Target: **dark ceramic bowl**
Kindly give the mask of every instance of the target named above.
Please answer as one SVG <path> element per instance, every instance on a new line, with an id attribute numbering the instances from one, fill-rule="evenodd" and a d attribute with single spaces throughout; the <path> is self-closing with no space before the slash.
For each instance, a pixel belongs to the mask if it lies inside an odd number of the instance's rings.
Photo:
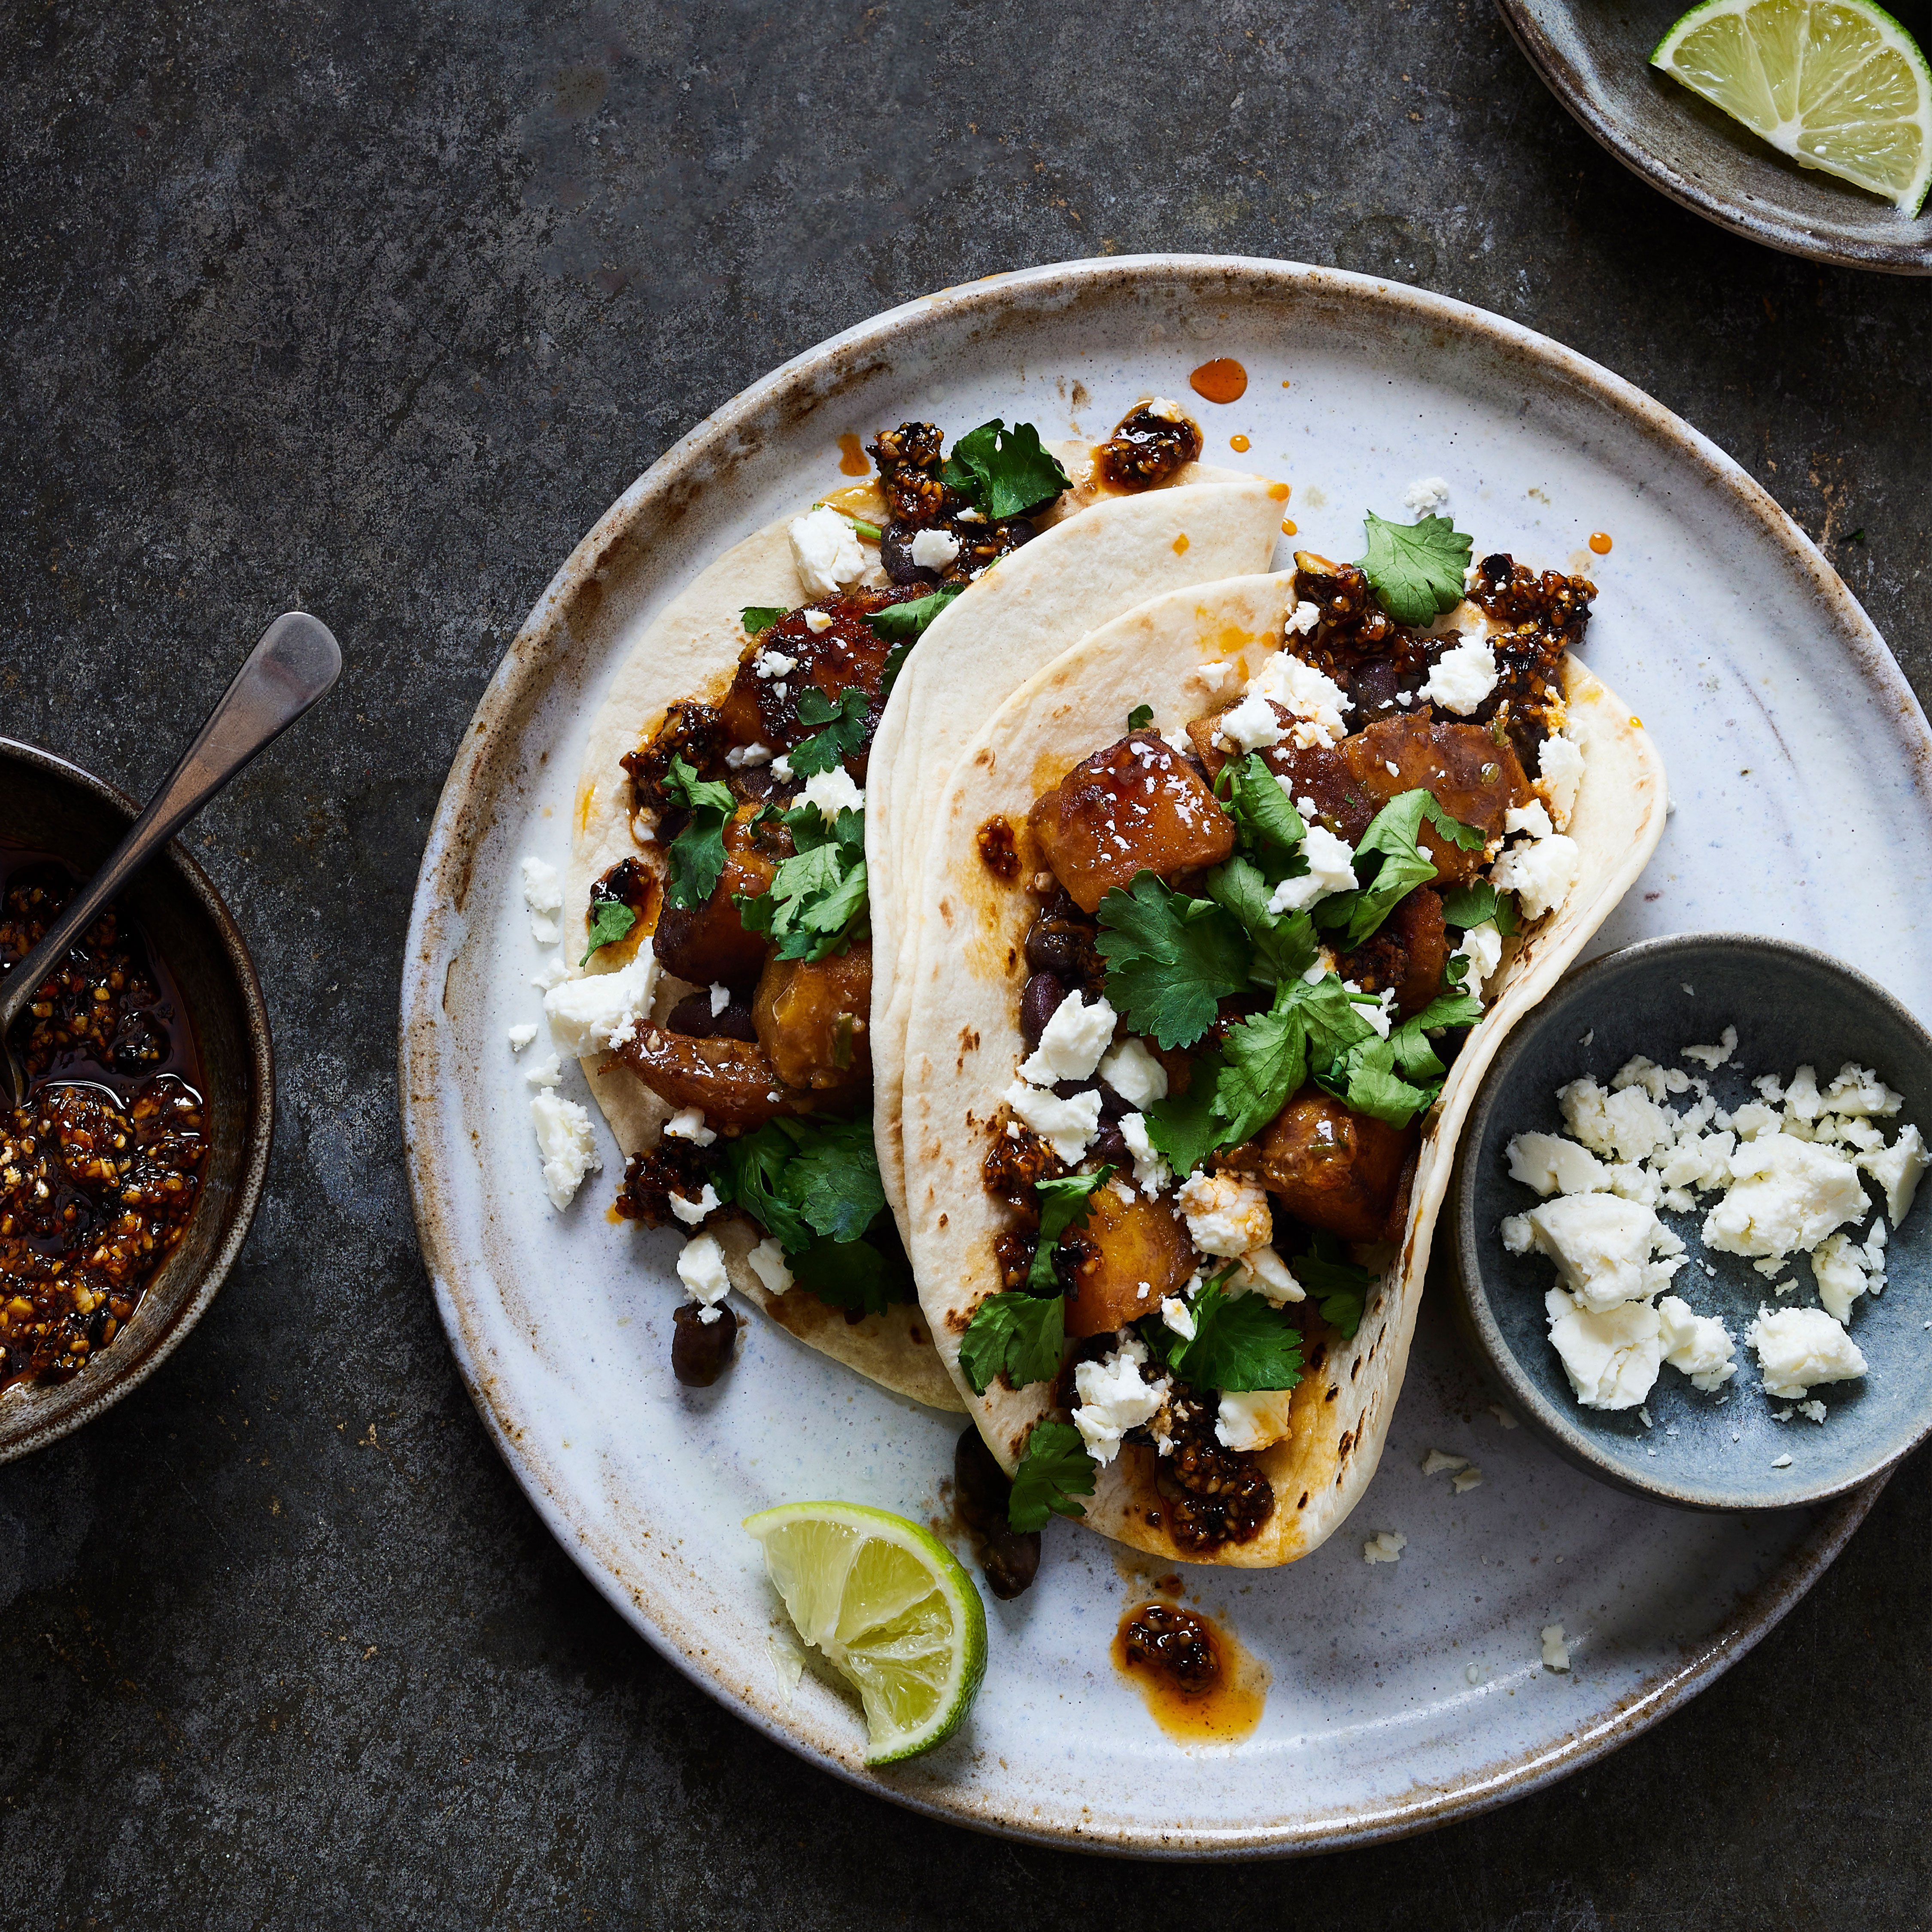
<path id="1" fill-rule="evenodd" d="M 0 1462 L 20 1456 L 81 1426 L 140 1383 L 182 1340 L 214 1298 L 245 1238 L 262 1190 L 272 1137 L 273 1079 L 270 1030 L 260 986 L 242 934 L 206 876 L 176 841 L 121 896 L 182 988 L 196 1036 L 208 1099 L 212 1143 L 205 1186 L 183 1239 L 147 1288 L 128 1324 L 80 1375 L 60 1384 L 17 1384 L 0 1393 Z M 38 749 L 0 737 L 0 844 L 56 854 L 85 875 L 98 869 L 122 838 L 138 808 L 125 795 L 74 765 Z"/>
<path id="2" fill-rule="evenodd" d="M 1504 21 L 1540 77 L 1587 131 L 1632 170 L 1680 204 L 1748 238 L 1798 255 L 1851 267 L 1910 274 L 1932 274 L 1932 204 L 1915 219 L 1874 196 L 1824 173 L 1803 170 L 1716 108 L 1648 64 L 1651 52 L 1690 0 L 1498 0 Z M 1924 8 L 1915 0 L 1888 8 L 1926 44 Z"/>
<path id="3" fill-rule="evenodd" d="M 1538 1204 L 1533 1190 L 1510 1178 L 1504 1148 L 1520 1131 L 1562 1132 L 1556 1089 L 1587 1073 L 1604 1082 L 1635 1054 L 1708 1078 L 1726 1110 L 1754 1098 L 1750 1078 L 1811 1063 L 1822 1084 L 1848 1060 L 1876 1070 L 1905 1101 L 1887 1136 L 1904 1120 L 1932 1128 L 1932 1038 L 1906 1009 L 1869 979 L 1822 953 L 1762 937 L 1719 933 L 1647 940 L 1595 961 L 1570 976 L 1510 1036 L 1488 1072 L 1466 1131 L 1450 1201 L 1461 1322 L 1522 1420 L 1568 1461 L 1623 1490 L 1682 1507 L 1731 1510 L 1808 1504 L 1848 1491 L 1887 1469 L 1932 1432 L 1932 1182 L 1926 1185 L 1888 1248 L 1888 1284 L 1881 1296 L 1859 1298 L 1848 1326 L 1870 1366 L 1864 1378 L 1817 1388 L 1828 1420 L 1773 1419 L 1790 1404 L 1766 1397 L 1743 1334 L 1760 1307 L 1816 1305 L 1807 1264 L 1793 1262 L 1798 1290 L 1782 1300 L 1743 1257 L 1704 1252 L 1697 1232 L 1716 1195 L 1701 1195 L 1694 1214 L 1660 1213 L 1692 1256 L 1672 1288 L 1700 1313 L 1722 1316 L 1736 1344 L 1737 1374 L 1710 1394 L 1666 1365 L 1647 1400 L 1648 1428 L 1636 1411 L 1599 1412 L 1577 1403 L 1548 1335 L 1544 1299 L 1556 1276 L 1546 1257 L 1508 1253 L 1498 1232 L 1502 1219 Z M 1683 1046 L 1716 1041 L 1726 1024 L 1738 1033 L 1732 1064 L 1711 1072 L 1677 1058 Z M 1680 1112 L 1694 1096 L 1672 1098 Z"/>

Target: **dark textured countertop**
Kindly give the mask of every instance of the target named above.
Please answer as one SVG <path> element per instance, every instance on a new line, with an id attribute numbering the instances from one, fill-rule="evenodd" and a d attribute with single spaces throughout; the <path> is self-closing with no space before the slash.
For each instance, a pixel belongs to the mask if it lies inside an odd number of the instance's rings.
<path id="1" fill-rule="evenodd" d="M 621 1624 L 545 1533 L 488 1444 L 444 1348 L 413 1238 L 396 1123 L 393 1041 L 400 955 L 418 851 L 453 747 L 496 658 L 554 568 L 606 505 L 677 435 L 770 365 L 889 304 L 992 270 L 1085 254 L 1174 249 L 1273 255 L 1374 271 L 1469 300 L 1558 338 L 1656 394 L 1744 464 L 1825 548 L 1925 694 L 1932 688 L 1932 331 L 1926 285 L 1814 267 L 1737 242 L 1653 196 L 1570 123 L 1482 4 L 1019 4 L 427 8 L 409 1 L 154 8 L 26 0 L 0 32 L 4 93 L 0 724 L 139 791 L 154 784 L 268 617 L 302 602 L 336 628 L 350 668 L 331 704 L 250 772 L 190 834 L 254 943 L 278 1031 L 280 1119 L 269 1193 L 239 1268 L 198 1330 L 148 1384 L 84 1432 L 0 1474 L 0 1923 L 9 1927 L 988 1926 L 1342 1924 L 1447 1931 L 1925 1924 L 1932 1790 L 1932 1462 L 1908 1464 L 1835 1568 L 1778 1630 L 1695 1705 L 1591 1772 L 1490 1816 L 1382 1851 L 1244 1868 L 1151 1868 L 1010 1846 L 914 1818 L 810 1771 L 712 1706 Z"/>

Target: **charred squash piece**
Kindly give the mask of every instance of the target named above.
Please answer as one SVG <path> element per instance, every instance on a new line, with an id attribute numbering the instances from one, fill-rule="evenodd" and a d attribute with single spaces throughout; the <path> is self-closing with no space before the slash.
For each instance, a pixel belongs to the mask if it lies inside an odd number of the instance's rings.
<path id="1" fill-rule="evenodd" d="M 1508 808 L 1527 803 L 1533 796 L 1514 748 L 1479 725 L 1442 722 L 1419 714 L 1385 718 L 1344 740 L 1336 748 L 1355 784 L 1377 809 L 1402 793 L 1418 788 L 1429 790 L 1449 815 L 1495 838 L 1502 836 Z M 1472 880 L 1486 863 L 1481 848 L 1466 851 L 1438 836 L 1425 822 L 1420 843 L 1442 880 L 1454 885 Z"/>
<path id="2" fill-rule="evenodd" d="M 1420 886 L 1403 898 L 1376 933 L 1364 946 L 1340 956 L 1336 967 L 1341 976 L 1373 993 L 1394 988 L 1398 1016 L 1406 1018 L 1421 1010 L 1440 990 L 1448 956 L 1448 937 L 1441 897 L 1429 886 Z"/>
<path id="3" fill-rule="evenodd" d="M 1322 744 L 1300 749 L 1283 744 L 1262 754 L 1270 769 L 1285 780 L 1298 806 L 1304 798 L 1313 801 L 1316 816 L 1328 830 L 1354 845 L 1366 830 L 1382 800 L 1371 797 L 1355 778 L 1350 764 L 1338 747 Z"/>
<path id="4" fill-rule="evenodd" d="M 1141 870 L 1151 871 L 1170 882 L 1180 874 L 1218 864 L 1234 848 L 1234 825 L 1193 768 L 1157 734 L 1139 730 L 1095 754 L 1075 767 L 1060 784 L 1037 800 L 1029 817 L 1030 827 L 1058 881 L 1083 911 L 1094 914 L 1109 890 L 1126 886 Z"/>
<path id="5" fill-rule="evenodd" d="M 692 908 L 663 906 L 652 939 L 657 958 L 666 970 L 695 985 L 742 987 L 755 982 L 764 963 L 767 942 L 762 934 L 745 929 L 734 896 L 760 895 L 769 890 L 776 872 L 776 864 L 754 848 L 749 825 L 757 808 L 748 803 L 740 807 L 723 828 L 727 861 L 716 889 L 702 907 Z"/>
<path id="6" fill-rule="evenodd" d="M 862 1089 L 823 1094 L 785 1088 L 760 1046 L 728 1037 L 697 1038 L 664 1032 L 654 1027 L 646 1028 L 618 1051 L 618 1057 L 644 1084 L 674 1108 L 700 1108 L 712 1130 L 748 1132 L 780 1115 L 850 1112 L 864 1096 Z"/>
<path id="7" fill-rule="evenodd" d="M 1178 1293 L 1193 1270 L 1192 1252 L 1185 1229 L 1163 1201 L 1138 1196 L 1131 1203 L 1123 1202 L 1110 1182 L 1094 1190 L 1085 1219 L 1063 1240 L 1062 1254 L 1071 1258 L 1071 1282 L 1064 1310 L 1066 1332 L 1075 1338 L 1106 1334 L 1159 1310 L 1162 1297 Z"/>
<path id="8" fill-rule="evenodd" d="M 868 1087 L 872 1072 L 868 1031 L 872 982 L 872 952 L 869 941 L 860 941 L 844 952 L 817 962 L 770 958 L 760 979 L 753 1003 L 753 1022 L 762 1050 L 786 1086 L 818 1092 Z"/>
<path id="9" fill-rule="evenodd" d="M 1312 1088 L 1302 1090 L 1258 1137 L 1256 1150 L 1261 1179 L 1292 1215 L 1306 1225 L 1355 1241 L 1383 1239 L 1401 1187 L 1406 1161 L 1420 1136 L 1416 1126 L 1398 1130 L 1369 1116 L 1352 1113 L 1341 1101 Z"/>

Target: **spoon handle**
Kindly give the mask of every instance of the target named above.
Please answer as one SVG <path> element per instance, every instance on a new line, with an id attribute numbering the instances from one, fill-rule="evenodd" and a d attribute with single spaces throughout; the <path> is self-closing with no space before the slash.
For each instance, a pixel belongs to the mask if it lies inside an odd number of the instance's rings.
<path id="1" fill-rule="evenodd" d="M 133 824 L 119 847 L 18 965 L 0 981 L 0 1035 L 3 1035 L 35 991 L 106 904 L 167 840 L 265 748 L 329 691 L 342 669 L 340 647 L 326 626 L 306 613 L 292 610 L 278 618 L 265 632 L 170 777 Z"/>

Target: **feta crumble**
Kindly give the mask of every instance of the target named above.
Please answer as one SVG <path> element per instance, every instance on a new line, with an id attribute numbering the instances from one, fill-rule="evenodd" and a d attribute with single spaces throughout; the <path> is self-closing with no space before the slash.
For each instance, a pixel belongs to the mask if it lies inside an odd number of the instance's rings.
<path id="1" fill-rule="evenodd" d="M 1252 691 L 1234 706 L 1220 715 L 1218 722 L 1218 734 L 1224 741 L 1245 752 L 1252 752 L 1278 744 L 1288 733 L 1268 698 Z"/>
<path id="2" fill-rule="evenodd" d="M 796 569 L 809 600 L 831 598 L 859 581 L 868 567 L 868 559 L 849 520 L 831 508 L 820 508 L 790 520 L 788 533 Z"/>
<path id="3" fill-rule="evenodd" d="M 1571 1669 L 1571 1659 L 1562 1622 L 1541 1628 L 1540 1633 L 1540 1657 L 1545 1667 L 1553 1671 L 1567 1672 Z"/>
<path id="4" fill-rule="evenodd" d="M 1714 1392 L 1737 1372 L 1734 1342 L 1721 1318 L 1700 1315 L 1679 1297 L 1666 1294 L 1658 1302 L 1663 1360 L 1690 1378 L 1694 1386 L 1706 1392 Z"/>
<path id="5" fill-rule="evenodd" d="M 1342 714 L 1354 708 L 1352 701 L 1338 686 L 1318 668 L 1285 651 L 1273 653 L 1262 662 L 1250 682 L 1250 693 L 1280 704 L 1300 722 L 1293 734 L 1298 748 L 1335 742 L 1347 734 Z"/>
<path id="6" fill-rule="evenodd" d="M 1426 1476 L 1455 1472 L 1468 1466 L 1468 1459 L 1433 1448 L 1427 1452 L 1420 1466 L 1421 1472 Z"/>
<path id="7" fill-rule="evenodd" d="M 1756 1354 L 1766 1393 L 1777 1398 L 1804 1398 L 1814 1385 L 1857 1378 L 1867 1372 L 1866 1359 L 1839 1322 L 1822 1309 L 1792 1307 L 1773 1312 L 1761 1306 L 1757 1318 L 1746 1332 L 1745 1340 Z"/>
<path id="8" fill-rule="evenodd" d="M 1322 898 L 1356 888 L 1353 848 L 1318 823 L 1310 823 L 1301 850 L 1310 868 L 1305 874 L 1281 880 L 1273 889 L 1268 909 L 1274 915 L 1305 909 Z"/>
<path id="9" fill-rule="evenodd" d="M 1126 1432 L 1150 1422 L 1164 1405 L 1171 1384 L 1165 1376 L 1151 1384 L 1144 1379 L 1140 1371 L 1149 1358 L 1145 1346 L 1130 1338 L 1101 1361 L 1081 1361 L 1075 1369 L 1076 1403 L 1072 1418 L 1090 1456 L 1103 1468 L 1114 1460 Z"/>
<path id="10" fill-rule="evenodd" d="M 707 1323 L 717 1320 L 716 1306 L 729 1291 L 730 1282 L 723 1250 L 716 1236 L 708 1233 L 699 1234 L 687 1242 L 677 1258 L 676 1273 L 692 1299 L 700 1304 L 702 1320 Z"/>
<path id="11" fill-rule="evenodd" d="M 707 1126 L 704 1111 L 694 1106 L 684 1108 L 673 1114 L 665 1122 L 662 1132 L 667 1136 L 690 1140 L 695 1146 L 704 1147 L 713 1144 L 718 1138 L 716 1132 Z"/>
<path id="12" fill-rule="evenodd" d="M 1566 830 L 1571 818 L 1585 766 L 1583 753 L 1574 741 L 1560 732 L 1545 740 L 1539 754 L 1539 785 L 1544 793 L 1557 830 Z"/>
<path id="13" fill-rule="evenodd" d="M 648 1015 L 658 970 L 652 943 L 647 939 L 641 942 L 634 957 L 617 971 L 563 980 L 544 994 L 544 1007 L 554 1039 L 562 1049 L 580 1058 L 600 1050 L 620 1048 L 631 1040 Z"/>
<path id="14" fill-rule="evenodd" d="M 536 1092 L 530 1103 L 531 1119 L 542 1162 L 542 1178 L 553 1208 L 560 1212 L 570 1204 L 586 1174 L 602 1168 L 590 1117 L 583 1105 L 561 1097 L 548 1087 Z"/>
<path id="15" fill-rule="evenodd" d="M 841 764 L 812 775 L 806 781 L 801 792 L 803 801 L 816 807 L 828 826 L 831 825 L 842 811 L 863 812 L 866 795 Z"/>
<path id="16" fill-rule="evenodd" d="M 508 1030 L 508 1040 L 513 1052 L 520 1052 L 535 1041 L 538 1030 L 535 1024 L 524 1023 L 512 1026 Z"/>
<path id="17" fill-rule="evenodd" d="M 1488 877 L 1498 890 L 1516 893 L 1525 919 L 1537 920 L 1562 902 L 1575 884 L 1581 872 L 1581 854 L 1575 842 L 1565 835 L 1556 832 L 1550 837 L 1507 848 L 1492 867 Z"/>
<path id="18" fill-rule="evenodd" d="M 1088 1003 L 1077 990 L 1070 992 L 1048 1019 L 1042 1033 L 1039 1046 L 1020 1067 L 1021 1078 L 1036 1086 L 1050 1087 L 1061 1081 L 1084 1081 L 1094 1075 L 1113 1037 L 1118 1016 L 1104 997 L 1097 996 Z"/>
<path id="19" fill-rule="evenodd" d="M 1499 678 L 1494 650 L 1481 638 L 1469 637 L 1444 654 L 1431 669 L 1429 677 L 1420 688 L 1420 696 L 1461 717 L 1478 710 L 1492 694 Z"/>
<path id="20" fill-rule="evenodd" d="M 1591 1312 L 1561 1288 L 1551 1288 L 1545 1295 L 1550 1337 L 1580 1404 L 1610 1412 L 1638 1407 L 1655 1384 L 1662 1358 L 1660 1319 L 1657 1309 L 1645 1300 L 1628 1300 L 1616 1304 L 1606 1312 Z"/>
<path id="21" fill-rule="evenodd" d="M 1364 1561 L 1370 1564 L 1391 1564 L 1399 1560 L 1408 1540 L 1405 1535 L 1392 1531 L 1382 1531 L 1366 1540 L 1363 1546 Z"/>
<path id="22" fill-rule="evenodd" d="M 535 855 L 525 856 L 520 862 L 523 895 L 530 916 L 530 927 L 532 938 L 540 946 L 554 946 L 561 935 L 557 915 L 562 906 L 562 893 L 560 875 L 556 866 Z"/>
<path id="23" fill-rule="evenodd" d="M 768 1294 L 782 1295 L 794 1285 L 794 1277 L 787 1263 L 782 1244 L 775 1238 L 768 1237 L 750 1250 L 746 1258 L 748 1266 Z"/>
<path id="24" fill-rule="evenodd" d="M 1099 1128 L 1100 1096 L 1096 1090 L 1089 1090 L 1064 1100 L 1048 1090 L 1017 1080 L 1009 1087 L 1004 1098 L 1016 1117 L 1052 1147 L 1057 1155 L 1070 1165 L 1078 1163 Z"/>
<path id="25" fill-rule="evenodd" d="M 1222 1393 L 1220 1398 L 1215 1431 L 1217 1440 L 1226 1448 L 1238 1452 L 1256 1453 L 1286 1438 L 1291 1432 L 1292 1390 Z"/>
<path id="26" fill-rule="evenodd" d="M 1521 1227 L 1504 1226 L 1504 1244 L 1518 1253 L 1532 1246 L 1555 1262 L 1559 1280 L 1581 1308 L 1593 1314 L 1606 1314 L 1622 1304 L 1654 1295 L 1683 1264 L 1682 1256 L 1653 1261 L 1652 1252 L 1681 1245 L 1650 1208 L 1612 1194 L 1593 1192 L 1560 1196 L 1511 1220 Z"/>
<path id="27" fill-rule="evenodd" d="M 1190 1176 L 1174 1196 L 1184 1214 L 1193 1245 L 1204 1255 L 1234 1258 L 1272 1242 L 1273 1222 L 1267 1192 L 1260 1183 L 1233 1174 L 1198 1172 Z"/>
<path id="28" fill-rule="evenodd" d="M 1403 500 L 1405 506 L 1418 518 L 1439 513 L 1448 507 L 1450 496 L 1450 484 L 1441 476 L 1432 476 L 1413 481 L 1406 490 Z"/>
<path id="29" fill-rule="evenodd" d="M 1869 1208 L 1855 1165 L 1826 1148 L 1773 1131 L 1762 1132 L 1730 1156 L 1733 1186 L 1706 1217 L 1702 1238 L 1709 1250 L 1754 1257 L 1778 1257 L 1815 1246 L 1846 1222 L 1862 1220 Z"/>
<path id="30" fill-rule="evenodd" d="M 943 571 L 956 562 L 961 548 L 958 538 L 948 532 L 922 528 L 914 533 L 909 546 L 910 559 L 916 568 Z"/>
<path id="31" fill-rule="evenodd" d="M 700 1197 L 694 1201 L 674 1192 L 668 1193 L 668 1202 L 674 1216 L 684 1225 L 694 1226 L 700 1224 L 706 1216 L 722 1204 L 712 1185 L 708 1180 L 704 1186 Z"/>
<path id="32" fill-rule="evenodd" d="M 1312 632 L 1320 621 L 1320 608 L 1314 602 L 1299 600 L 1288 618 L 1286 628 L 1288 634 L 1305 636 Z"/>
<path id="33" fill-rule="evenodd" d="M 1098 1066 L 1099 1077 L 1136 1109 L 1143 1109 L 1153 1101 L 1166 1097 L 1168 1089 L 1168 1073 L 1160 1061 L 1139 1038 L 1130 1036 L 1112 1046 L 1102 1056 Z"/>
<path id="34" fill-rule="evenodd" d="M 1168 1162 L 1153 1145 L 1148 1136 L 1144 1114 L 1136 1111 L 1123 1116 L 1118 1124 L 1133 1161 L 1135 1186 L 1149 1197 L 1165 1192 L 1172 1182 L 1172 1172 Z"/>

